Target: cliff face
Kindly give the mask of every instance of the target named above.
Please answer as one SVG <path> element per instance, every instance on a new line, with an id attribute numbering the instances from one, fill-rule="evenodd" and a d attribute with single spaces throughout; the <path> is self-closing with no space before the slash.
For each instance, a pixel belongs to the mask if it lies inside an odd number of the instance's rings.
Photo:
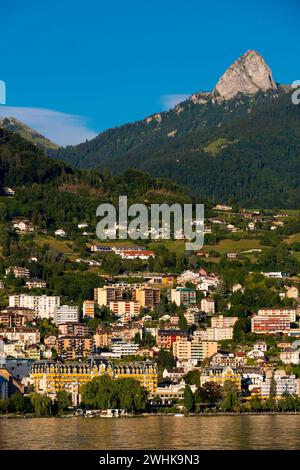
<path id="1" fill-rule="evenodd" d="M 238 59 L 235 63 L 231 65 L 220 79 L 213 92 L 217 99 L 223 99 L 228 100 L 233 98 L 239 94 L 251 95 L 261 91 L 276 90 L 277 86 L 272 76 L 272 72 L 260 54 L 252 50 L 250 50 Z"/>

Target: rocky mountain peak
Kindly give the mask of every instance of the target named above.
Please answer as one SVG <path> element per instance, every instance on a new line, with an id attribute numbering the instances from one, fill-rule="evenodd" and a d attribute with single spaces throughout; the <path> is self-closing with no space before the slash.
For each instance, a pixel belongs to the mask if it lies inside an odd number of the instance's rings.
<path id="1" fill-rule="evenodd" d="M 240 93 L 249 95 L 254 94 L 260 91 L 277 90 L 277 85 L 273 79 L 271 70 L 261 55 L 257 52 L 253 50 L 249 50 L 228 68 L 222 77 L 221 77 L 213 91 L 213 93 L 217 98 L 227 100 L 234 97 Z"/>

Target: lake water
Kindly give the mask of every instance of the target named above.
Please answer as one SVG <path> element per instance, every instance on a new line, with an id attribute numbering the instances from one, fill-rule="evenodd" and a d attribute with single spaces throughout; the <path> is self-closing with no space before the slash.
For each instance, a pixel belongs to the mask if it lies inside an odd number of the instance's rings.
<path id="1" fill-rule="evenodd" d="M 128 418 L 46 418 L 24 419 L 0 419 L 0 449 L 83 449 L 87 450 L 98 449 L 154 449 L 163 450 L 180 449 L 184 450 L 193 449 L 239 450 L 256 449 L 300 449 L 300 415 L 288 415 L 252 416 L 211 416 L 185 417 L 163 416 Z"/>

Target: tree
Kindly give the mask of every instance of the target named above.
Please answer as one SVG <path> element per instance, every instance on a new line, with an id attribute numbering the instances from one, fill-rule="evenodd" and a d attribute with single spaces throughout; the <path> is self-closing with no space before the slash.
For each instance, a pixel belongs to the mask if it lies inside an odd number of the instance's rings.
<path id="1" fill-rule="evenodd" d="M 7 399 L 0 399 L 0 414 L 4 414 L 8 412 L 9 410 L 9 400 Z"/>
<path id="2" fill-rule="evenodd" d="M 197 390 L 197 399 L 201 402 L 206 403 L 211 405 L 215 405 L 216 403 L 222 399 L 223 395 L 221 386 L 213 382 L 207 382 L 201 387 Z"/>
<path id="3" fill-rule="evenodd" d="M 230 380 L 226 380 L 224 386 L 225 398 L 222 407 L 225 411 L 237 411 L 239 406 L 239 403 L 237 390 L 236 385 Z"/>
<path id="4" fill-rule="evenodd" d="M 262 410 L 262 401 L 260 397 L 257 397 L 255 396 L 251 398 L 250 403 L 250 409 L 256 412 L 258 412 Z"/>
<path id="5" fill-rule="evenodd" d="M 199 386 L 198 385 L 200 384 L 200 371 L 195 369 L 188 372 L 183 378 L 186 384 Z"/>
<path id="6" fill-rule="evenodd" d="M 174 367 L 175 367 L 176 362 L 174 357 L 172 353 L 169 351 L 162 349 L 161 349 L 158 354 L 156 358 L 157 364 L 160 369 L 171 369 Z"/>
<path id="7" fill-rule="evenodd" d="M 276 381 L 274 375 L 274 371 L 273 373 L 270 382 L 269 397 L 273 399 L 275 399 L 277 394 L 276 387 Z"/>
<path id="8" fill-rule="evenodd" d="M 235 324 L 234 326 L 233 333 L 233 339 L 235 343 L 238 343 L 243 342 L 246 336 L 251 330 L 251 319 L 249 318 L 239 318 Z"/>
<path id="9" fill-rule="evenodd" d="M 129 411 L 133 411 L 137 412 L 145 410 L 147 402 L 147 393 L 146 389 L 139 384 L 139 382 L 134 379 L 127 378 L 123 378 L 118 380 L 116 384 L 117 391 L 118 395 L 119 404 L 120 408 Z"/>
<path id="10" fill-rule="evenodd" d="M 52 413 L 52 402 L 51 398 L 45 395 L 34 392 L 29 395 L 31 403 L 33 407 L 34 411 L 37 416 L 50 416 Z"/>
<path id="11" fill-rule="evenodd" d="M 29 412 L 33 411 L 33 410 L 30 399 L 19 392 L 18 392 L 14 394 L 13 394 L 9 400 L 9 410 L 10 412 L 23 413 Z"/>
<path id="12" fill-rule="evenodd" d="M 72 404 L 72 401 L 71 394 L 70 394 L 63 390 L 64 391 L 59 391 L 57 394 L 57 403 L 58 413 L 61 414 L 62 414 L 69 409 L 69 408 Z"/>
<path id="13" fill-rule="evenodd" d="M 183 313 L 181 311 L 179 314 L 179 322 L 178 324 L 180 329 L 183 330 L 187 330 L 188 326 L 187 321 Z"/>
<path id="14" fill-rule="evenodd" d="M 111 379 L 109 376 L 105 375 L 100 377 L 96 377 L 81 388 L 81 395 L 83 405 L 96 409 L 103 410 L 115 408 L 120 408 L 129 411 L 142 411 L 146 408 L 147 400 L 147 392 L 145 388 L 141 386 L 139 382 L 134 379 L 129 378 Z"/>
<path id="15" fill-rule="evenodd" d="M 190 412 L 194 410 L 195 404 L 194 395 L 189 384 L 186 384 L 184 392 L 184 407 L 186 411 L 186 412 Z"/>
<path id="16" fill-rule="evenodd" d="M 268 398 L 265 402 L 265 408 L 269 411 L 274 411 L 276 408 L 277 407 L 276 400 L 273 399 L 275 398 Z"/>

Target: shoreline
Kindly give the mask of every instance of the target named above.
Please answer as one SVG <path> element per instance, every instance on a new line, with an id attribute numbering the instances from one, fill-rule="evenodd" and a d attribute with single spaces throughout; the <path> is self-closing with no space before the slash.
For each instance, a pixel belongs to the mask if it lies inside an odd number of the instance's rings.
<path id="1" fill-rule="evenodd" d="M 194 417 L 215 417 L 234 416 L 238 417 L 243 416 L 281 416 L 279 415 L 288 416 L 295 416 L 300 415 L 300 411 L 293 412 L 222 412 L 200 413 L 179 414 L 171 413 L 148 413 L 132 415 L 127 415 L 115 417 L 102 415 L 98 414 L 92 415 L 72 415 L 50 416 L 22 415 L 18 414 L 14 414 L 0 415 L 0 419 L 59 419 L 94 418 L 107 419 L 112 418 L 116 419 L 125 418 L 137 418 L 160 417 L 179 417 L 183 418 Z"/>

